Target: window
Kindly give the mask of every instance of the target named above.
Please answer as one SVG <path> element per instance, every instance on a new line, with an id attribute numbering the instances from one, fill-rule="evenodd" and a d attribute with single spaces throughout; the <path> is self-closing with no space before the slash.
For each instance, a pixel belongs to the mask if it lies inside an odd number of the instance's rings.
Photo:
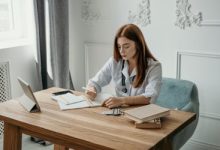
<path id="1" fill-rule="evenodd" d="M 12 30 L 13 26 L 12 28 L 13 25 L 12 12 L 12 5 L 11 0 L 0 0 L 0 32 L 7 32 L 11 30 Z"/>
<path id="2" fill-rule="evenodd" d="M 0 49 L 7 41 L 10 45 L 11 44 L 16 41 L 24 41 L 25 38 L 27 40 L 30 36 L 30 29 L 33 29 L 33 5 L 33 1 L 31 0 L 0 0 Z"/>

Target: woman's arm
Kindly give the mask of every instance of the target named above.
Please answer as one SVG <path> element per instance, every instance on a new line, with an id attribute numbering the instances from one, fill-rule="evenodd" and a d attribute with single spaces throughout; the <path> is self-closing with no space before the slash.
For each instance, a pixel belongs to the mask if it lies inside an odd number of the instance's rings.
<path id="1" fill-rule="evenodd" d="M 149 70 L 147 77 L 147 81 L 148 83 L 145 88 L 145 92 L 142 94 L 140 95 L 147 97 L 145 98 L 150 97 L 151 97 L 150 102 L 151 103 L 155 103 L 155 101 L 159 94 L 160 89 L 162 82 L 162 68 L 160 63 L 157 63 L 153 65 Z"/>
<path id="2" fill-rule="evenodd" d="M 90 79 L 88 83 L 86 92 L 84 92 L 88 95 L 87 97 L 91 99 L 95 99 L 96 95 L 100 92 L 102 87 L 110 83 L 110 82 L 112 78 L 112 68 L 113 62 L 114 60 L 112 56 L 104 65 L 96 74 L 94 77 Z"/>
<path id="3" fill-rule="evenodd" d="M 96 91 L 95 87 L 91 86 L 87 86 L 87 88 L 85 92 L 87 94 L 85 96 L 90 99 L 93 100 L 95 99 L 97 95 L 97 91 Z"/>
<path id="4" fill-rule="evenodd" d="M 109 107 L 107 108 L 111 108 L 118 107 L 124 105 L 146 105 L 150 103 L 150 97 L 148 98 L 144 97 L 146 96 L 139 95 L 137 96 L 121 97 L 111 97 L 104 102 L 103 105 L 104 106 Z"/>

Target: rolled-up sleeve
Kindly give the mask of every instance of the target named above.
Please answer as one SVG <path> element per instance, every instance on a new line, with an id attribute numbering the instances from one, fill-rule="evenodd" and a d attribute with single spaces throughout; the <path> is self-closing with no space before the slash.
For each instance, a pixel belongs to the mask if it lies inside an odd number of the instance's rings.
<path id="1" fill-rule="evenodd" d="M 91 86 L 95 87 L 98 93 L 101 92 L 101 88 L 106 85 L 109 84 L 112 78 L 112 72 L 113 60 L 114 62 L 113 57 L 111 57 L 105 64 L 97 73 L 94 77 L 89 80 L 88 85 Z"/>
<path id="2" fill-rule="evenodd" d="M 147 82 L 146 80 L 147 84 L 145 90 L 146 91 L 142 94 L 141 95 L 145 96 L 147 98 L 151 98 L 150 101 L 150 103 L 154 103 L 159 94 L 162 81 L 162 68 L 160 63 L 159 62 L 153 66 L 149 70 L 148 74 L 146 75 L 147 77 Z"/>

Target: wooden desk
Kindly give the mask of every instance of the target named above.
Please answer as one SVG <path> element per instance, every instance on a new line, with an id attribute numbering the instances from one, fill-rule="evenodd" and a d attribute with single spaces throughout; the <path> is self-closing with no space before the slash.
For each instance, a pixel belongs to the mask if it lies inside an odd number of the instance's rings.
<path id="1" fill-rule="evenodd" d="M 134 124 L 126 118 L 122 116 L 119 117 L 115 116 L 106 116 L 99 113 L 107 109 L 103 107 L 70 110 L 66 111 L 61 111 L 57 103 L 50 98 L 52 92 L 59 90 L 56 88 L 52 88 L 50 89 L 34 93 L 39 102 L 42 112 L 40 113 L 29 113 L 20 105 L 16 99 L 5 102 L 0 104 L 0 120 L 4 120 L 4 150 L 21 150 L 21 143 L 22 133 L 37 137 L 42 138 L 56 144 L 54 148 L 57 149 L 67 149 L 66 147 L 70 148 L 90 150 L 91 149 L 109 150 L 113 149 L 122 150 L 130 150 L 163 149 L 165 144 L 169 146 L 169 138 L 187 125 L 195 119 L 196 115 L 192 113 L 177 111 L 172 111 L 170 116 L 163 120 L 162 129 L 138 129 L 134 128 Z"/>

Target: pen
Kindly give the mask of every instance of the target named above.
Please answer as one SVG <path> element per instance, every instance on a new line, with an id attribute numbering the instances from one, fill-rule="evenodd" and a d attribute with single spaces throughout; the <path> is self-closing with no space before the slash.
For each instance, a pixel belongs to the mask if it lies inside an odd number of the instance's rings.
<path id="1" fill-rule="evenodd" d="M 87 87 L 82 87 L 82 89 L 87 90 L 91 92 L 96 93 L 95 91 L 85 88 Z"/>
<path id="2" fill-rule="evenodd" d="M 91 100 L 85 96 L 83 95 L 82 95 L 87 102 L 88 102 L 90 106 L 93 106 L 92 100 Z"/>

